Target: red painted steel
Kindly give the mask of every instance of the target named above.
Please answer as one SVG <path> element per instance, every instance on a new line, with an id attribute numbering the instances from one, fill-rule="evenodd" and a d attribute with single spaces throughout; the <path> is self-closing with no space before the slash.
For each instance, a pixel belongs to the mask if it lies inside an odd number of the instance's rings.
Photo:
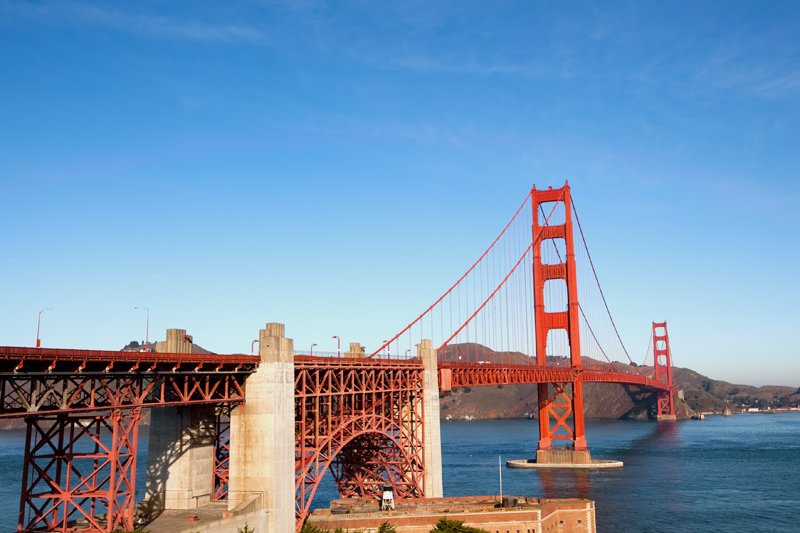
<path id="1" fill-rule="evenodd" d="M 540 191 L 533 188 L 531 192 L 533 215 L 532 233 L 534 237 L 533 270 L 534 315 L 536 327 L 536 357 L 538 366 L 547 366 L 547 351 L 548 333 L 552 330 L 565 329 L 569 340 L 572 369 L 581 369 L 579 313 L 576 270 L 573 237 L 570 189 L 566 183 L 563 188 Z M 555 382 L 552 387 L 547 383 L 540 382 L 538 388 L 540 436 L 538 445 L 540 450 L 550 450 L 554 439 L 571 440 L 575 450 L 587 450 L 584 426 L 582 382 L 584 377 L 577 372 L 571 380 Z M 565 312 L 549 312 L 545 311 L 544 287 L 547 280 L 562 280 L 566 283 L 568 307 Z M 551 239 L 563 239 L 566 244 L 566 262 L 555 265 L 545 265 L 542 261 L 541 243 Z M 539 212 L 541 203 L 563 202 L 565 220 L 563 224 L 539 226 Z M 572 413 L 572 427 L 567 426 L 566 417 Z M 570 384 L 568 393 L 566 384 Z"/>
<path id="2" fill-rule="evenodd" d="M 221 406 L 216 409 L 215 418 L 215 444 L 214 467 L 214 490 L 212 500 L 228 500 L 230 446 L 230 406 Z"/>
<path id="3" fill-rule="evenodd" d="M 659 382 L 667 384 L 669 390 L 663 390 L 658 392 L 657 410 L 657 416 L 670 415 L 674 416 L 673 391 L 674 393 L 672 370 L 671 354 L 666 321 L 662 323 L 657 323 L 653 322 L 652 327 L 653 334 L 654 366 L 654 379 Z M 663 330 L 663 334 L 660 334 L 660 330 Z"/>
<path id="4" fill-rule="evenodd" d="M 127 362 L 144 364 L 149 363 L 167 364 L 171 362 L 187 366 L 202 364 L 206 371 L 214 370 L 214 364 L 222 364 L 227 368 L 231 366 L 245 365 L 258 366 L 260 358 L 238 354 L 231 355 L 213 354 L 192 354 L 87 350 L 59 349 L 1 346 L 0 351 L 0 361 L 11 361 L 34 365 L 38 362 L 57 363 L 57 370 L 68 372 L 75 372 L 88 371 L 86 367 L 81 368 L 68 364 L 74 362 L 93 364 L 98 370 L 103 362 L 107 365 Z M 5 365 L 0 367 L 0 372 L 5 371 Z"/>
<path id="5" fill-rule="evenodd" d="M 616 370 L 597 370 L 562 368 L 546 366 L 512 365 L 440 362 L 438 365 L 440 389 L 444 393 L 448 390 L 444 385 L 442 376 L 446 373 L 450 376 L 450 388 L 457 387 L 512 384 L 561 383 L 573 382 L 580 374 L 582 382 L 592 382 L 615 383 L 636 385 L 656 390 L 666 391 L 670 387 L 665 383 L 649 378 L 637 373 L 629 373 Z"/>
<path id="6" fill-rule="evenodd" d="M 31 532 L 44 530 L 64 533 L 103 532 L 134 529 L 134 510 L 136 459 L 139 421 L 141 410 L 137 408 L 130 410 L 112 410 L 109 416 L 78 417 L 62 415 L 54 417 L 31 417 L 27 419 L 27 430 L 18 531 Z"/>
<path id="7" fill-rule="evenodd" d="M 195 404 L 215 404 L 244 401 L 243 386 L 245 378 L 258 366 L 258 358 L 239 356 L 98 351 L 0 347 L 0 418 L 5 418 L 62 413 L 88 413 L 120 408 L 149 407 Z"/>
<path id="8" fill-rule="evenodd" d="M 302 357 L 295 359 L 296 512 L 298 530 L 308 513 L 316 490 L 325 472 L 330 468 L 341 496 L 380 497 L 382 484 L 387 481 L 393 486 L 396 499 L 425 496 L 424 432 L 423 385 L 423 367 L 420 361 L 360 359 L 352 360 Z"/>

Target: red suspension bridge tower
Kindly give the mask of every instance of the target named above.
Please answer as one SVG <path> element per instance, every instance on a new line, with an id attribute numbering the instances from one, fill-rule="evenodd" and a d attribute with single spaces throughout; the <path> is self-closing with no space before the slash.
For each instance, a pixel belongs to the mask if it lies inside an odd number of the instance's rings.
<path id="1" fill-rule="evenodd" d="M 539 437 L 537 463 L 557 463 L 553 453 L 553 440 L 571 440 L 570 463 L 590 463 L 590 455 L 585 438 L 583 404 L 583 387 L 580 373 L 581 359 L 578 294 L 571 210 L 570 188 L 567 184 L 562 189 L 540 191 L 533 188 L 531 194 L 533 214 L 532 218 L 533 224 L 532 228 L 534 244 L 533 260 L 534 313 L 536 328 L 536 365 L 548 366 L 547 350 L 549 333 L 554 330 L 566 330 L 569 346 L 571 367 L 577 370 L 574 381 L 558 383 L 538 383 Z M 565 283 L 567 296 L 567 310 L 546 310 L 544 294 L 546 282 Z M 541 247 L 547 240 L 563 239 L 567 254 L 562 262 L 555 264 L 543 264 Z M 561 202 L 564 210 L 564 223 L 555 225 L 539 225 L 540 204 Z M 572 428 L 567 419 L 572 415 Z"/>
<path id="2" fill-rule="evenodd" d="M 662 323 L 653 323 L 652 327 L 653 335 L 654 359 L 654 379 L 669 386 L 669 390 L 657 390 L 657 420 L 676 420 L 673 399 L 673 380 L 671 354 L 666 321 Z"/>

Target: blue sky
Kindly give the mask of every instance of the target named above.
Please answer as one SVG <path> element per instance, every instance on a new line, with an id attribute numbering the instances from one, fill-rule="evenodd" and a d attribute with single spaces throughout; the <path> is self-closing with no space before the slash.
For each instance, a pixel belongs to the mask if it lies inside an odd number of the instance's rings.
<path id="1" fill-rule="evenodd" d="M 651 320 L 668 320 L 675 363 L 735 383 L 800 385 L 800 350 L 797 345 L 800 171 L 800 5 L 793 2 L 621 2 L 559 4 L 550 2 L 247 2 L 0 2 L 0 345 L 34 345 L 38 310 L 51 306 L 42 319 L 43 346 L 114 350 L 144 337 L 145 316 L 135 305 L 151 308 L 151 338 L 163 339 L 166 327 L 186 328 L 200 345 L 218 352 L 246 352 L 266 321 L 285 322 L 297 349 L 336 350 L 332 334 L 373 347 L 406 325 L 455 282 L 500 231 L 530 189 L 569 181 L 600 278 L 622 335 L 632 355 L 645 353 Z"/>

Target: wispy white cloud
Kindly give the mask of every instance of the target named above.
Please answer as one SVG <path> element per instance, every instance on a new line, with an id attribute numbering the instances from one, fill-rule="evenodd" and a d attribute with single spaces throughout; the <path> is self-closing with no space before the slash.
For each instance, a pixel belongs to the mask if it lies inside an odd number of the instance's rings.
<path id="1" fill-rule="evenodd" d="M 749 33 L 744 30 L 723 41 L 714 43 L 695 61 L 693 81 L 702 86 L 740 93 L 746 96 L 771 99 L 796 95 L 800 87 L 800 48 L 793 39 L 788 41 L 763 33 Z"/>
<path id="2" fill-rule="evenodd" d="M 128 13 L 120 10 L 74 2 L 56 2 L 40 5 L 12 2 L 6 2 L 0 5 L 0 10 L 6 13 L 51 24 L 69 24 L 88 27 L 105 27 L 120 31 L 167 39 L 247 44 L 259 44 L 265 42 L 265 35 L 257 29 L 247 25 L 218 23 L 210 23 L 198 20 L 180 20 L 164 16 Z"/>

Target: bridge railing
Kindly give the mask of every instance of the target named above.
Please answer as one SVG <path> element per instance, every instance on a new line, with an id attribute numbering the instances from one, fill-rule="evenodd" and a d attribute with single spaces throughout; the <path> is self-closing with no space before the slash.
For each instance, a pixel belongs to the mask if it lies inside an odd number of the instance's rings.
<path id="1" fill-rule="evenodd" d="M 377 356 L 373 358 L 367 358 L 363 356 L 354 358 L 346 356 L 346 352 L 327 352 L 314 350 L 314 352 L 302 350 L 294 350 L 295 360 L 315 360 L 346 361 L 356 363 L 361 361 L 365 361 L 369 363 L 386 362 L 391 361 L 392 363 L 399 362 L 407 362 L 411 363 L 419 361 L 415 354 L 412 356 L 406 356 L 398 354 L 386 354 Z"/>

